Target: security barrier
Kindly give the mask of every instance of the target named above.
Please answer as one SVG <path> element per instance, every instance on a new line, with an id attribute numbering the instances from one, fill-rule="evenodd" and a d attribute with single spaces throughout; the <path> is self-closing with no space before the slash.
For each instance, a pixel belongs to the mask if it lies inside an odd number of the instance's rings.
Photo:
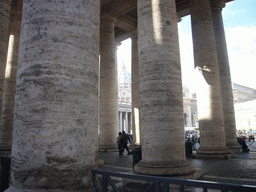
<path id="1" fill-rule="evenodd" d="M 97 192 L 108 192 L 108 186 L 111 186 L 115 192 L 119 191 L 115 183 L 111 178 L 112 177 L 119 177 L 123 178 L 143 181 L 147 181 L 149 182 L 149 186 L 148 187 L 144 192 L 152 191 L 153 188 L 155 192 L 170 192 L 170 188 L 169 185 L 172 184 L 177 185 L 179 186 L 179 190 L 180 192 L 184 192 L 185 186 L 188 187 L 192 187 L 199 188 L 203 189 L 203 192 L 207 192 L 208 189 L 217 189 L 222 192 L 255 192 L 256 190 L 256 186 L 246 185 L 241 185 L 225 183 L 212 182 L 208 181 L 194 180 L 182 179 L 163 177 L 158 176 L 154 176 L 135 174 L 117 172 L 113 172 L 100 170 L 94 170 L 96 169 L 92 170 L 92 174 L 93 184 Z M 96 175 L 100 175 L 102 176 L 101 185 L 102 186 L 98 185 L 97 178 L 96 180 Z"/>

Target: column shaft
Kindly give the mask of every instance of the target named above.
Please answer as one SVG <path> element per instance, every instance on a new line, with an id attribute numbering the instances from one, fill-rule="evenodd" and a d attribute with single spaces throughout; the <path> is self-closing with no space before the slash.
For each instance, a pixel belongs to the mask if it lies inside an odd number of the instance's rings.
<path id="1" fill-rule="evenodd" d="M 138 39 L 137 30 L 136 30 L 131 34 L 132 42 L 132 75 L 131 73 L 132 79 L 132 123 L 133 143 L 133 144 L 140 145 L 140 128 L 139 113 L 140 109 L 139 104 L 139 68 L 138 49 Z"/>
<path id="2" fill-rule="evenodd" d="M 4 84 L 5 76 L 5 71 L 7 54 L 8 44 L 8 40 L 9 40 L 8 36 L 9 28 L 8 29 L 10 18 L 11 0 L 1 0 L 0 3 L 0 8 L 1 6 L 0 13 L 0 113 L 1 115 L 2 107 L 2 100 Z"/>
<path id="3" fill-rule="evenodd" d="M 200 136 L 200 142 L 201 146 L 197 152 L 198 156 L 200 154 L 206 157 L 213 157 L 211 158 L 220 157 L 230 154 L 230 152 L 226 146 L 224 127 L 224 123 L 220 83 L 218 63 L 217 53 L 215 44 L 213 24 L 211 16 L 210 3 L 208 0 L 193 0 L 191 3 L 191 13 L 192 29 L 194 52 L 195 68 L 198 74 L 198 89 L 197 93 L 198 109 L 199 118 Z"/>
<path id="4" fill-rule="evenodd" d="M 128 112 L 125 112 L 125 128 L 124 130 L 127 134 L 128 132 Z"/>
<path id="5" fill-rule="evenodd" d="M 231 79 L 229 63 L 227 48 L 224 28 L 221 10 L 225 5 L 225 0 L 211 0 L 211 9 L 213 21 L 215 36 L 216 46 L 218 58 L 219 71 L 220 77 L 222 97 L 223 108 L 224 120 L 226 143 L 227 147 L 232 151 L 236 153 L 241 153 L 241 146 L 237 143 L 236 127 L 234 107 L 233 95 Z"/>
<path id="6" fill-rule="evenodd" d="M 192 127 L 192 121 L 191 108 L 190 104 L 187 105 L 188 111 L 187 109 L 188 115 L 187 113 L 188 117 L 188 127 Z"/>
<path id="7" fill-rule="evenodd" d="M 129 121 L 129 133 L 133 134 L 131 133 L 133 133 L 132 130 L 132 113 L 130 111 L 129 115 L 130 113 L 129 118 L 130 116 Z"/>
<path id="8" fill-rule="evenodd" d="M 105 17 L 101 18 L 100 43 L 100 53 L 101 57 L 100 72 L 100 112 L 99 110 L 100 118 L 100 148 L 116 148 L 116 139 L 118 132 L 118 98 L 117 73 L 116 54 L 116 50 L 114 36 L 114 28 L 116 20 L 112 17 L 106 14 Z"/>
<path id="9" fill-rule="evenodd" d="M 122 132 L 122 120 L 123 122 L 122 116 L 122 112 L 120 110 L 119 116 L 120 114 L 119 119 L 119 126 L 120 124 L 119 132 Z"/>
<path id="10" fill-rule="evenodd" d="M 138 0 L 138 38 L 139 60 L 140 92 L 140 112 L 142 147 L 142 159 L 135 167 L 135 171 L 143 174 L 166 175 L 185 175 L 194 172 L 193 166 L 186 160 L 185 153 L 184 127 L 183 118 L 183 99 L 182 94 L 181 71 L 179 52 L 176 8 L 174 0 L 160 0 L 156 1 L 146 0 Z"/>
<path id="11" fill-rule="evenodd" d="M 7 56 L 6 65 L 5 80 L 3 96 L 2 108 L 1 123 L 0 146 L 0 154 L 10 154 L 11 152 L 12 143 L 13 121 L 14 104 L 15 96 L 15 92 L 17 73 L 18 58 L 19 50 L 20 33 L 22 13 L 22 3 L 15 3 L 15 1 L 12 1 L 11 8 L 11 12 L 9 28 L 9 42 Z"/>
<path id="12" fill-rule="evenodd" d="M 41 1 L 24 1 L 23 6 L 22 25 L 15 100 L 12 157 L 12 182 L 8 191 L 41 191 L 63 189 L 61 190 L 79 191 L 87 189 L 92 186 L 91 169 L 96 167 L 98 143 L 97 98 L 99 51 L 100 0 L 88 1 L 71 1 L 67 0 L 57 1 L 39 0 Z"/>

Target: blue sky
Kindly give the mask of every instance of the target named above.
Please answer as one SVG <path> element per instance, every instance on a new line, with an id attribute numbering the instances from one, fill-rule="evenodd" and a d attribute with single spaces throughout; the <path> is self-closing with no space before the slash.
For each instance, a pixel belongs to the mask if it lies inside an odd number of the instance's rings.
<path id="1" fill-rule="evenodd" d="M 232 82 L 254 88 L 256 88 L 256 0 L 235 0 L 235 1 L 227 3 L 222 13 L 225 30 L 228 52 L 231 75 Z M 195 83 L 193 80 L 193 69 L 194 65 L 193 56 L 193 51 L 191 29 L 191 25 L 190 16 L 182 17 L 182 21 L 178 24 L 179 30 L 180 49 L 182 70 L 183 83 L 189 87 L 193 90 L 195 89 Z"/>
<path id="2" fill-rule="evenodd" d="M 225 30 L 229 59 L 230 68 L 232 81 L 239 84 L 254 88 L 256 88 L 256 0 L 236 0 L 226 4 L 226 6 L 222 12 Z M 180 50 L 182 71 L 183 83 L 192 90 L 193 92 L 195 88 L 194 75 L 194 65 L 193 52 L 191 28 L 191 23 L 190 16 L 182 17 L 182 21 L 178 23 Z M 124 62 L 127 68 L 130 69 L 131 60 L 130 56 L 131 52 L 130 43 L 131 43 L 130 39 L 129 39 L 121 44 L 123 45 L 118 47 L 118 66 Z"/>

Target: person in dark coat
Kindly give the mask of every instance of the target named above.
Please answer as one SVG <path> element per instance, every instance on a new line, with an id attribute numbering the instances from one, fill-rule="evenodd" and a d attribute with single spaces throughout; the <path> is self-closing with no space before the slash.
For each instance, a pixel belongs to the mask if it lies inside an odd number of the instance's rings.
<path id="1" fill-rule="evenodd" d="M 239 144 L 240 144 L 242 148 L 242 152 L 250 153 L 248 152 L 250 151 L 245 141 L 245 138 L 242 138 L 238 137 L 237 140 Z"/>
<path id="2" fill-rule="evenodd" d="M 128 141 L 131 143 L 131 141 L 128 134 L 125 133 L 125 131 L 122 131 L 123 139 L 124 137 L 123 148 L 123 152 L 125 148 L 126 149 L 128 153 L 126 154 L 129 155 L 130 154 L 128 146 L 127 147 Z"/>
<path id="3" fill-rule="evenodd" d="M 117 141 L 119 153 L 119 155 L 122 155 L 122 152 L 125 150 L 123 148 L 124 138 L 121 132 L 118 133 Z"/>

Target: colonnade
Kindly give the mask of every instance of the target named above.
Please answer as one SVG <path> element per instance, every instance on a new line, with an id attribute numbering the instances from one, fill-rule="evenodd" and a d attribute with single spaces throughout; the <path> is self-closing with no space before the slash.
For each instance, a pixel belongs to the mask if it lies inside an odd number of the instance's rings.
<path id="1" fill-rule="evenodd" d="M 38 1 L 24 1 L 19 45 L 17 43 L 13 58 L 19 58 L 7 61 L 18 63 L 17 73 L 17 82 L 5 79 L 5 97 L 12 97 L 16 85 L 15 102 L 8 104 L 4 99 L 0 99 L 3 105 L 14 105 L 14 113 L 4 112 L 7 107 L 2 107 L 3 114 L 15 114 L 9 125 L 2 123 L 6 117 L 2 115 L 0 137 L 0 151 L 11 151 L 12 161 L 12 176 L 11 187 L 6 191 L 44 191 L 48 189 L 55 191 L 62 189 L 77 191 L 91 187 L 91 169 L 98 166 L 98 148 L 116 148 L 116 138 L 118 131 L 116 49 L 115 45 L 114 30 L 116 20 L 113 16 L 106 14 L 100 16 L 100 1 L 55 1 L 42 0 Z M 196 171 L 192 164 L 186 160 L 185 151 L 183 103 L 176 9 L 175 0 L 138 0 L 138 29 L 132 32 L 132 113 L 131 120 L 134 142 L 142 146 L 142 159 L 135 167 L 135 171 L 142 174 L 165 175 L 191 175 Z M 190 8 L 195 62 L 199 88 L 197 92 L 201 146 L 197 152 L 197 157 L 218 158 L 230 158 L 233 154 L 231 150 L 238 153 L 241 149 L 236 142 L 234 114 L 231 84 L 221 10 L 225 2 L 218 0 L 195 0 L 191 0 Z M 15 22 L 10 16 L 11 4 L 10 0 L 0 1 L 3 7 L 0 19 L 1 68 L 5 65 L 7 54 L 7 34 L 12 35 L 12 27 L 7 31 L 9 21 Z M 19 37 L 20 21 L 16 21 L 15 37 Z M 8 142 L 12 134 L 12 150 Z"/>
<path id="2" fill-rule="evenodd" d="M 132 113 L 127 111 L 119 111 L 119 132 L 125 131 L 127 133 L 131 133 L 132 135 Z"/>

